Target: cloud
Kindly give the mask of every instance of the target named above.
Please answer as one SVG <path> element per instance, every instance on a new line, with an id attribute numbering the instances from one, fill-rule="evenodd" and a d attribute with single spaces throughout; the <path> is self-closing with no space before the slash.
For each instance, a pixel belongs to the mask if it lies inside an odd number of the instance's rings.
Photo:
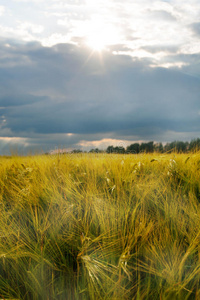
<path id="1" fill-rule="evenodd" d="M 147 140 L 168 141 L 174 139 L 190 139 L 199 135 L 200 107 L 198 96 L 200 91 L 200 76 L 199 19 L 200 5 L 198 0 L 185 1 L 187 0 L 153 1 L 145 0 L 137 1 L 125 0 L 125 2 L 113 0 L 76 0 L 59 1 L 51 0 L 13 0 L 0 7 L 1 22 L 0 53 L 0 136 L 13 139 L 8 143 L 26 145 L 26 149 L 51 149 L 62 144 L 66 148 L 95 146 L 104 147 L 109 142 Z M 94 51 L 95 45 L 104 48 L 102 52 Z M 6 138 L 0 142 L 6 150 Z"/>
<path id="2" fill-rule="evenodd" d="M 121 51 L 125 53 L 128 51 L 131 51 L 131 48 L 127 47 L 125 44 L 115 44 L 113 45 L 109 45 L 108 48 L 109 48 L 111 52 L 115 52 L 113 51 L 119 52 Z"/>
<path id="3" fill-rule="evenodd" d="M 107 51 L 103 51 L 101 55 L 85 47 L 80 47 L 70 44 L 60 44 L 50 48 L 42 46 L 38 43 L 13 43 L 9 40 L 1 44 L 2 62 L 0 69 L 0 78 L 2 84 L 0 102 L 2 121 L 0 128 L 0 136 L 26 138 L 26 148 L 42 148 L 46 151 L 56 145 L 63 144 L 67 148 L 81 146 L 88 148 L 87 142 L 91 141 L 91 145 L 104 145 L 105 139 L 113 139 L 117 141 L 153 140 L 162 141 L 172 132 L 174 137 L 183 135 L 188 136 L 196 136 L 199 132 L 200 118 L 199 114 L 200 108 L 199 100 L 200 88 L 200 79 L 193 76 L 191 68 L 189 73 L 186 67 L 181 69 L 151 68 L 152 60 L 147 61 L 134 59 L 127 55 L 114 55 Z M 11 61 L 13 56 L 17 64 L 6 67 L 7 62 Z M 192 57 L 185 56 L 185 60 L 192 66 Z M 174 60 L 180 59 L 184 60 L 184 56 L 177 58 L 175 52 Z M 198 58 L 193 59 L 193 66 Z M 10 47 L 5 46 L 9 42 Z"/>
<path id="4" fill-rule="evenodd" d="M 200 22 L 196 22 L 198 23 L 194 23 L 190 26 L 196 35 L 197 34 L 199 37 L 200 35 Z"/>
<path id="5" fill-rule="evenodd" d="M 179 47 L 178 46 L 168 45 L 149 45 L 151 46 L 147 46 L 140 48 L 142 49 L 149 52 L 154 54 L 156 53 L 163 52 L 167 54 L 173 53 L 177 53 L 179 51 Z"/>
<path id="6" fill-rule="evenodd" d="M 13 0 L 11 1 L 20 3 L 22 2 L 23 3 L 28 3 L 32 2 L 33 3 L 37 3 L 46 2 L 46 0 Z"/>
<path id="7" fill-rule="evenodd" d="M 122 1 L 104 0 L 93 1 L 89 0 L 68 1 L 40 0 L 17 0 L 6 2 L 4 14 L 1 19 L 1 24 L 0 28 L 2 37 L 14 39 L 15 38 L 25 41 L 38 41 L 44 46 L 51 47 L 59 43 L 75 43 L 81 47 L 83 43 L 88 44 L 92 47 L 100 38 L 102 44 L 112 51 L 129 55 L 139 58 L 149 57 L 159 61 L 160 57 L 153 53 L 142 52 L 141 49 L 146 47 L 167 45 L 179 47 L 179 51 L 183 53 L 197 53 L 199 49 L 198 35 L 194 36 L 188 24 L 194 23 L 194 30 L 198 31 L 198 17 L 200 10 L 199 2 L 195 0 L 187 1 L 174 0 L 168 1 L 150 1 L 148 0 L 136 1 L 125 0 L 122 4 Z M 113 45 L 119 45 L 118 49 L 112 50 Z M 125 48 L 121 51 L 121 45 Z M 103 39 L 103 32 L 106 36 Z M 19 4 L 23 2 L 23 7 Z M 167 22 L 169 26 L 165 26 Z M 164 56 L 165 52 L 161 54 Z"/>
<path id="8" fill-rule="evenodd" d="M 123 138 L 123 141 L 119 139 L 104 138 L 100 140 L 88 141 L 82 140 L 76 144 L 78 145 L 76 146 L 81 146 L 81 148 L 89 150 L 93 148 L 97 148 L 105 150 L 108 146 L 112 145 L 116 147 L 116 146 L 120 147 L 124 147 L 125 148 L 129 145 L 135 141 L 125 140 Z"/>
<path id="9" fill-rule="evenodd" d="M 40 25 L 28 22 L 19 22 L 19 26 L 18 27 L 19 31 L 21 30 L 23 32 L 29 32 L 35 34 L 42 33 L 44 29 L 44 27 Z"/>
<path id="10" fill-rule="evenodd" d="M 176 21 L 176 17 L 171 14 L 171 13 L 164 10 L 149 10 L 150 13 L 152 17 L 153 17 L 158 20 L 170 22 L 172 21 Z"/>
<path id="11" fill-rule="evenodd" d="M 16 154 L 23 153 L 30 146 L 26 138 L 12 137 L 0 137 L 0 153 L 4 155 Z"/>
<path id="12" fill-rule="evenodd" d="M 36 102 L 40 102 L 40 103 L 46 99 L 45 97 L 35 96 L 26 94 L 18 95 L 14 95 L 10 94 L 3 97 L 0 97 L 0 106 L 6 108 L 11 107 L 22 106 L 29 105 L 34 103 L 35 104 Z"/>
<path id="13" fill-rule="evenodd" d="M 5 7 L 4 6 L 0 6 L 0 16 L 2 16 L 5 12 Z"/>

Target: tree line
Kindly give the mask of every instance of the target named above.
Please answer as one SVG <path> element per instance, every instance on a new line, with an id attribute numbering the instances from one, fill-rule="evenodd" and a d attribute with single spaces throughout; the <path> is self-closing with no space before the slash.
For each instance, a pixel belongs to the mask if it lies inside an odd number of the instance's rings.
<path id="1" fill-rule="evenodd" d="M 200 149 L 200 138 L 196 138 L 198 139 L 194 139 L 190 141 L 192 142 L 175 141 L 168 143 L 167 142 L 164 146 L 161 142 L 157 143 L 156 143 L 152 141 L 144 143 L 138 144 L 140 143 L 134 143 L 130 145 L 125 148 L 122 146 L 118 146 L 114 147 L 113 145 L 108 146 L 106 150 L 101 150 L 97 148 L 89 150 L 90 153 L 108 153 L 127 154 L 131 154 L 148 153 L 159 152 L 157 153 L 170 152 L 168 153 L 175 151 L 178 153 L 186 153 L 192 151 L 199 151 Z"/>

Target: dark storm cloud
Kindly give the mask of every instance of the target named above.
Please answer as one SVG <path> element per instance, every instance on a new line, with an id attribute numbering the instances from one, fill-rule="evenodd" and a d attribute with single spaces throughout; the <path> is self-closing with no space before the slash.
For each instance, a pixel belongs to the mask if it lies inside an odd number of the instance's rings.
<path id="1" fill-rule="evenodd" d="M 0 107 L 4 107 L 7 108 L 11 106 L 12 106 L 16 108 L 18 106 L 23 106 L 27 105 L 34 104 L 37 102 L 40 102 L 46 100 L 46 98 L 44 97 L 36 97 L 32 95 L 26 94 L 19 95 L 21 94 L 14 96 L 16 95 L 9 94 L 11 95 L 8 95 L 0 97 Z"/>
<path id="2" fill-rule="evenodd" d="M 192 78 L 190 79 L 195 81 L 195 77 L 200 79 L 200 53 L 190 54 L 180 54 L 182 53 L 177 54 L 169 53 L 170 54 L 163 58 L 163 63 L 172 63 L 172 65 L 175 61 L 183 63 L 183 65 L 181 69 L 180 68 L 181 73 L 188 75 Z M 196 91 L 197 93 L 199 92 L 197 91 Z"/>
<path id="3" fill-rule="evenodd" d="M 200 80 L 177 69 L 150 68 L 147 62 L 137 60 L 133 61 L 131 57 L 124 55 L 113 55 L 106 51 L 101 54 L 93 53 L 88 49 L 66 44 L 57 45 L 51 48 L 46 48 L 38 44 L 14 44 L 9 47 L 1 45 L 1 53 L 5 54 L 1 60 L 0 73 L 1 82 L 0 87 L 0 104 L 3 108 L 0 112 L 4 119 L 0 125 L 0 135 L 5 136 L 5 132 L 9 132 L 9 136 L 16 136 L 26 138 L 30 147 L 41 147 L 46 150 L 63 143 L 66 147 L 75 146 L 81 140 L 88 140 L 96 137 L 100 139 L 108 136 L 122 139 L 123 136 L 127 138 L 137 137 L 138 139 L 161 140 L 166 132 L 198 132 L 200 127 L 200 105 L 199 101 L 200 87 Z M 6 67 L 6 63 L 14 56 L 16 60 L 13 66 Z M 66 133 L 74 133 L 74 136 L 67 136 Z"/>

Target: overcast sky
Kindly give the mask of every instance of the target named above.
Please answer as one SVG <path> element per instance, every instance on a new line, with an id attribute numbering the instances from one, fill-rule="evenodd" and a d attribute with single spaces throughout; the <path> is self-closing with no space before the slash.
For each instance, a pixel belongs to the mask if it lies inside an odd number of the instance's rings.
<path id="1" fill-rule="evenodd" d="M 148 0 L 19 0 L 0 0 L 0 154 L 5 154 L 11 149 L 17 148 L 25 153 L 31 150 L 47 151 L 59 148 L 88 150 L 96 147 L 105 149 L 109 144 L 126 146 L 136 141 L 156 141 L 167 142 L 175 140 L 189 141 L 200 136 L 200 0 L 165 0 L 160 1 Z"/>

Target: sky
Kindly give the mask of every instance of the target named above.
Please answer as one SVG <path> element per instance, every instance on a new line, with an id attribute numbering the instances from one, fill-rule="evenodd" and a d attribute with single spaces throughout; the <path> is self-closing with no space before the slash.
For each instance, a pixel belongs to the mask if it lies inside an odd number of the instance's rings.
<path id="1" fill-rule="evenodd" d="M 125 147 L 135 142 L 152 141 L 165 143 L 176 140 L 189 141 L 200 136 L 200 0 L 162 0 L 158 1 L 150 0 L 6 0 L 0 0 L 0 154 L 6 154 L 12 151 L 27 153 L 41 151 L 45 152 L 61 148 L 69 150 L 74 149 L 88 150 L 96 147 L 103 149 L 110 145 Z"/>

